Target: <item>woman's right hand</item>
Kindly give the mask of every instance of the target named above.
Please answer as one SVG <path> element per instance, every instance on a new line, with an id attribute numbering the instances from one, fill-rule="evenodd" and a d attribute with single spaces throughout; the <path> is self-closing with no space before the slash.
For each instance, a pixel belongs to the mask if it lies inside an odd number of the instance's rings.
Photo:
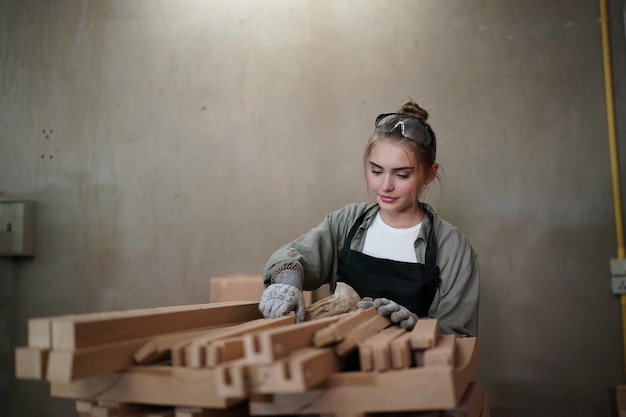
<path id="1" fill-rule="evenodd" d="M 285 269 L 276 274 L 273 278 L 270 285 L 265 289 L 261 296 L 259 303 L 259 309 L 265 318 L 275 318 L 287 315 L 293 310 L 296 314 L 296 322 L 302 322 L 305 318 L 305 304 L 302 290 L 303 284 L 302 274 L 295 270 L 289 269 Z"/>

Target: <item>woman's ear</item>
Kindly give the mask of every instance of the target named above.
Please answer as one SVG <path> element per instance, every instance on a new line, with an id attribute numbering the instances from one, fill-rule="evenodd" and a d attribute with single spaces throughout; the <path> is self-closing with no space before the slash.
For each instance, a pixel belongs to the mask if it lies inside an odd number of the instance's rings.
<path id="1" fill-rule="evenodd" d="M 432 182 L 436 178 L 439 166 L 439 164 L 438 163 L 434 163 L 428 172 L 427 176 L 426 177 L 426 184 L 428 184 Z"/>

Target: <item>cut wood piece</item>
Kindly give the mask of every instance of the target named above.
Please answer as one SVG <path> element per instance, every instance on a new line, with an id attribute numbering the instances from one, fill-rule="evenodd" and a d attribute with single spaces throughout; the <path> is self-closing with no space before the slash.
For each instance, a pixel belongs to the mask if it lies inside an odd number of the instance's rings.
<path id="1" fill-rule="evenodd" d="M 137 364 L 146 364 L 169 359 L 171 358 L 171 349 L 175 346 L 191 340 L 196 337 L 217 331 L 222 331 L 224 326 L 208 327 L 199 329 L 177 332 L 155 336 L 151 339 L 134 353 L 133 358 Z"/>
<path id="2" fill-rule="evenodd" d="M 270 319 L 263 318 L 254 320 L 229 327 L 222 331 L 197 337 L 184 346 L 184 351 L 185 357 L 184 362 L 184 366 L 194 367 L 215 366 L 217 363 L 212 362 L 213 359 L 218 360 L 219 358 L 211 356 L 216 353 L 211 350 L 211 344 L 216 341 L 236 337 L 242 336 L 246 334 L 251 334 L 258 331 L 282 327 L 294 324 L 295 320 L 295 315 L 288 316 Z"/>
<path id="3" fill-rule="evenodd" d="M 28 320 L 28 346 L 31 347 L 47 348 L 48 349 L 52 347 L 51 326 L 51 320 L 48 318 L 34 318 Z"/>
<path id="4" fill-rule="evenodd" d="M 398 370 L 403 369 L 408 369 L 414 365 L 412 350 L 410 344 L 411 332 L 405 332 L 405 333 L 392 340 L 390 344 L 391 365 L 392 369 Z"/>
<path id="5" fill-rule="evenodd" d="M 245 357 L 245 353 L 243 336 L 239 336 L 215 341 L 209 344 L 206 349 L 206 355 L 205 362 L 207 367 L 214 367 L 224 363 L 238 359 L 241 359 Z"/>
<path id="6" fill-rule="evenodd" d="M 377 315 L 376 310 L 377 309 L 372 308 L 365 310 L 359 309 L 355 311 L 338 316 L 339 320 L 325 328 L 321 329 L 315 333 L 313 342 L 315 347 L 324 347 L 341 342 L 346 336 L 349 333 L 357 326 Z"/>
<path id="7" fill-rule="evenodd" d="M 15 349 L 15 374 L 18 379 L 33 379 L 40 380 L 45 378 L 47 373 L 47 368 L 49 353 L 48 349 L 28 346 L 26 347 L 19 347 Z"/>
<path id="8" fill-rule="evenodd" d="M 349 333 L 345 336 L 344 340 L 337 344 L 334 348 L 337 355 L 343 357 L 354 351 L 357 347 L 357 346 L 368 338 L 393 324 L 388 318 L 377 314 L 375 316 L 362 323 L 357 326 Z M 366 311 L 373 310 L 374 309 L 370 309 Z"/>
<path id="9" fill-rule="evenodd" d="M 123 341 L 133 338 L 151 337 L 160 334 L 242 322 L 261 318 L 257 302 L 226 302 L 194 305 L 123 311 L 114 313 L 90 314 L 52 320 L 52 341 L 53 349 L 70 350 Z"/>
<path id="10" fill-rule="evenodd" d="M 105 345 L 77 350 L 53 350 L 49 353 L 48 368 L 46 377 L 49 381 L 62 382 L 68 382 L 83 378 L 91 377 L 125 369 L 134 366 L 133 354 L 142 346 L 146 343 L 146 339 L 132 339 L 126 342 Z"/>
<path id="11" fill-rule="evenodd" d="M 333 374 L 344 367 L 341 359 L 337 356 L 332 348 L 303 348 L 270 365 L 262 365 L 250 369 L 251 391 L 256 394 L 265 394 L 284 393 L 303 392 L 320 384 Z"/>
<path id="12" fill-rule="evenodd" d="M 470 382 L 460 401 L 459 405 L 451 409 L 443 410 L 443 417 L 480 417 L 483 407 L 484 396 L 479 384 L 475 382 Z"/>
<path id="13" fill-rule="evenodd" d="M 248 383 L 249 377 L 249 366 L 245 358 L 225 363 L 215 368 L 215 391 L 219 397 L 229 399 L 246 399 L 250 393 L 250 388 Z"/>
<path id="14" fill-rule="evenodd" d="M 438 336 L 436 347 L 429 349 L 424 350 L 424 366 L 454 366 L 455 352 L 456 343 L 455 342 L 456 336 L 452 334 L 446 334 Z"/>
<path id="15" fill-rule="evenodd" d="M 428 411 L 456 408 L 478 365 L 478 357 L 475 338 L 457 338 L 457 367 L 425 367 L 379 373 L 357 372 L 336 372 L 327 379 L 322 386 L 301 393 L 285 394 L 275 394 L 262 400 L 251 398 L 249 403 L 251 415 L 266 415 L 271 416 L 288 415 L 363 413 L 407 412 Z"/>
<path id="16" fill-rule="evenodd" d="M 406 329 L 395 327 L 389 327 L 382 330 L 358 344 L 360 364 L 361 371 L 378 371 L 380 372 L 390 370 L 392 366 L 391 349 L 390 345 L 393 340 L 402 335 L 407 333 Z"/>
<path id="17" fill-rule="evenodd" d="M 240 400 L 223 398 L 216 394 L 215 385 L 215 369 L 199 369 L 151 365 L 153 366 L 138 366 L 132 367 L 123 372 L 108 374 L 67 383 L 51 382 L 51 396 L 56 397 L 78 399 L 83 399 L 87 398 L 99 401 L 110 401 L 168 406 L 219 408 L 227 408 L 242 401 Z"/>
<path id="18" fill-rule="evenodd" d="M 286 356 L 298 349 L 313 346 L 313 339 L 316 332 L 339 320 L 338 316 L 333 317 L 327 317 L 312 321 L 300 323 L 290 326 L 284 326 L 244 335 L 244 343 L 245 357 L 249 364 L 254 365 L 258 365 L 271 364 L 276 360 Z"/>
<path id="19" fill-rule="evenodd" d="M 411 337 L 410 341 L 412 349 L 429 349 L 435 346 L 439 334 L 438 319 L 419 319 L 410 333 Z"/>

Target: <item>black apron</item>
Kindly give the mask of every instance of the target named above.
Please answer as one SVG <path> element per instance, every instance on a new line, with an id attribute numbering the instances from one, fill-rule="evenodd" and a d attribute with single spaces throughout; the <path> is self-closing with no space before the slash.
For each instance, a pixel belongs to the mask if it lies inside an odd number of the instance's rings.
<path id="1" fill-rule="evenodd" d="M 439 268 L 436 264 L 437 254 L 437 242 L 435 237 L 433 216 L 428 209 L 422 208 L 431 222 L 431 229 L 428 234 L 424 264 L 397 261 L 373 257 L 350 249 L 351 243 L 367 212 L 356 220 L 348 235 L 339 258 L 338 272 L 339 280 L 351 286 L 361 297 L 384 298 L 390 299 L 407 308 L 419 317 L 426 317 L 433 301 L 440 282 Z"/>

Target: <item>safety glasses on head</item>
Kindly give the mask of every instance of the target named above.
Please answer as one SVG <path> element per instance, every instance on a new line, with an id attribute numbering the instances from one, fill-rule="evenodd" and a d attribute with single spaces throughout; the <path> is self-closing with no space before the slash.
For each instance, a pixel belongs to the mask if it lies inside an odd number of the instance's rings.
<path id="1" fill-rule="evenodd" d="M 385 113 L 377 116 L 374 129 L 374 133 L 390 133 L 399 128 L 403 137 L 414 140 L 419 143 L 425 146 L 436 146 L 435 134 L 429 125 L 425 122 L 411 115 L 400 113 Z"/>

